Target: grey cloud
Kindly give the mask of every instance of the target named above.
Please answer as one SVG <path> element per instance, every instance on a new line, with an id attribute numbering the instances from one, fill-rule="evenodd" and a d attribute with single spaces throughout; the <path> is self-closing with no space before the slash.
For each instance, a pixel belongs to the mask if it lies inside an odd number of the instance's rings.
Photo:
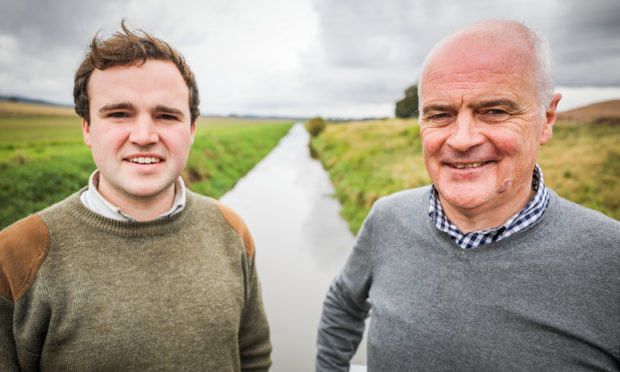
<path id="1" fill-rule="evenodd" d="M 559 10 L 557 16 L 550 21 L 547 33 L 554 53 L 556 70 L 556 81 L 557 85 L 578 86 L 605 86 L 620 85 L 620 73 L 617 68 L 620 57 L 620 1 L 601 1 L 593 2 L 574 0 L 562 1 L 563 8 Z"/>
<path id="2" fill-rule="evenodd" d="M 538 30 L 550 40 L 556 63 L 557 84 L 569 86 L 620 86 L 620 0 L 471 0 L 464 2 L 444 0 L 311 0 L 318 25 L 316 38 L 303 55 L 298 55 L 300 66 L 283 72 L 266 67 L 259 77 L 248 73 L 248 79 L 257 79 L 252 87 L 234 86 L 232 75 L 237 75 L 256 58 L 261 59 L 256 50 L 248 53 L 246 63 L 203 64 L 203 58 L 225 60 L 232 50 L 242 49 L 246 42 L 254 45 L 271 41 L 252 27 L 254 12 L 246 12 L 240 22 L 239 13 L 249 5 L 242 0 L 233 1 L 165 0 L 143 2 L 139 0 L 66 0 L 52 1 L 30 0 L 0 0 L 0 94 L 17 94 L 71 104 L 72 76 L 91 38 L 100 29 L 104 36 L 118 29 L 121 17 L 126 17 L 130 27 L 142 28 L 170 42 L 188 57 L 189 64 L 210 70 L 194 70 L 200 80 L 206 108 L 222 109 L 208 104 L 217 101 L 235 113 L 272 110 L 309 113 L 316 107 L 333 107 L 392 103 L 401 98 L 405 89 L 416 81 L 419 68 L 425 56 L 436 42 L 462 26 L 487 18 L 506 18 L 524 22 Z M 290 15 L 274 1 L 267 10 L 284 18 Z M 250 87 L 257 92 L 242 92 Z"/>
<path id="3" fill-rule="evenodd" d="M 51 1 L 21 0 L 23 1 L 3 1 L 0 17 L 0 41 L 5 40 L 9 47 L 14 47 L 11 51 L 12 55 L 7 58 L 0 58 L 1 83 L 0 94 L 17 94 L 64 104 L 72 103 L 71 91 L 73 74 L 92 37 L 107 24 L 114 23 L 118 28 L 123 12 L 124 2 L 120 1 L 71 0 Z"/>
<path id="4" fill-rule="evenodd" d="M 365 67 L 384 70 L 397 69 L 402 71 L 403 79 L 409 73 L 416 74 L 426 54 L 436 42 L 456 29 L 479 20 L 491 18 L 506 18 L 524 22 L 538 30 L 550 40 L 555 55 L 558 74 L 558 84 L 598 85 L 602 83 L 620 85 L 620 73 L 601 79 L 595 71 L 578 76 L 569 76 L 572 71 L 583 70 L 581 63 L 594 60 L 597 66 L 606 65 L 608 73 L 613 71 L 612 66 L 606 64 L 620 54 L 620 3 L 616 0 L 603 0 L 595 2 L 584 0 L 544 1 L 530 0 L 517 2 L 511 1 L 478 0 L 461 3 L 443 0 L 421 1 L 399 0 L 387 0 L 379 2 L 371 0 L 350 0 L 342 1 L 316 0 L 314 4 L 319 16 L 322 28 L 321 38 L 326 62 L 335 66 Z"/>
<path id="5" fill-rule="evenodd" d="M 23 0 L 21 1 L 5 1 L 0 18 L 0 33 L 10 33 L 21 40 L 25 49 L 41 48 L 45 49 L 60 46 L 69 46 L 78 47 L 84 45 L 84 37 L 88 39 L 101 25 L 101 21 L 119 10 L 121 1 L 71 0 L 51 1 Z"/>

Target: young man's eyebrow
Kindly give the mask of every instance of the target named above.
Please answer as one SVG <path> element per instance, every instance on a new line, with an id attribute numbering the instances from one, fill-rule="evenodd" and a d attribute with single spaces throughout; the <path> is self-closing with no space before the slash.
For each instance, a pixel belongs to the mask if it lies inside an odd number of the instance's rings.
<path id="1" fill-rule="evenodd" d="M 182 111 L 176 108 L 170 107 L 163 105 L 158 105 L 154 107 L 154 111 L 157 112 L 164 112 L 181 116 L 182 117 L 184 117 L 184 115 Z"/>
<path id="2" fill-rule="evenodd" d="M 116 110 L 134 110 L 134 105 L 129 102 L 120 102 L 118 103 L 108 104 L 101 107 L 98 111 L 99 113 L 103 113 Z M 181 110 L 171 107 L 163 105 L 158 105 L 153 108 L 153 112 L 164 112 L 177 115 L 184 116 L 183 112 Z"/>
<path id="3" fill-rule="evenodd" d="M 122 102 L 118 103 L 108 104 L 101 107 L 98 111 L 99 113 L 103 113 L 116 110 L 133 110 L 134 108 L 133 104 L 132 104 L 128 102 Z"/>

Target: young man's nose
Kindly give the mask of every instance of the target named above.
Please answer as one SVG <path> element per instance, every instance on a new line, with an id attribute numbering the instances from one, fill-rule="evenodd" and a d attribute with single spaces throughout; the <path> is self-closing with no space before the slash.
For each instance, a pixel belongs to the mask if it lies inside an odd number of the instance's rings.
<path id="1" fill-rule="evenodd" d="M 138 115 L 132 129 L 129 139 L 132 142 L 142 146 L 150 144 L 157 142 L 159 138 L 153 118 L 149 115 Z"/>

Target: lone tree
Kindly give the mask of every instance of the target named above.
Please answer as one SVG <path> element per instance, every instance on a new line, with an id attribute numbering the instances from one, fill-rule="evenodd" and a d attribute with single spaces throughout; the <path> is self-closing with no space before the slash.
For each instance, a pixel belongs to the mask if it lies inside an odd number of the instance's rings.
<path id="1" fill-rule="evenodd" d="M 417 85 L 413 85 L 406 89 L 405 93 L 405 97 L 396 103 L 395 116 L 399 118 L 407 118 L 419 115 L 418 114 L 418 98 Z"/>
<path id="2" fill-rule="evenodd" d="M 306 127 L 311 136 L 314 137 L 318 136 L 325 128 L 326 124 L 325 120 L 320 117 L 316 117 L 309 120 Z"/>

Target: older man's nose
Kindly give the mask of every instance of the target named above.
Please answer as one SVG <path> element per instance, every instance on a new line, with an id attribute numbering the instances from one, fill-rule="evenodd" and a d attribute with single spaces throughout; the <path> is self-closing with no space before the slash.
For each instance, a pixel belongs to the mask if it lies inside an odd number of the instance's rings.
<path id="1" fill-rule="evenodd" d="M 451 132 L 446 142 L 449 147 L 456 151 L 465 152 L 474 147 L 481 144 L 485 141 L 485 137 L 481 134 L 479 132 L 477 127 L 478 125 L 472 115 L 473 114 L 459 114 L 451 126 Z"/>

